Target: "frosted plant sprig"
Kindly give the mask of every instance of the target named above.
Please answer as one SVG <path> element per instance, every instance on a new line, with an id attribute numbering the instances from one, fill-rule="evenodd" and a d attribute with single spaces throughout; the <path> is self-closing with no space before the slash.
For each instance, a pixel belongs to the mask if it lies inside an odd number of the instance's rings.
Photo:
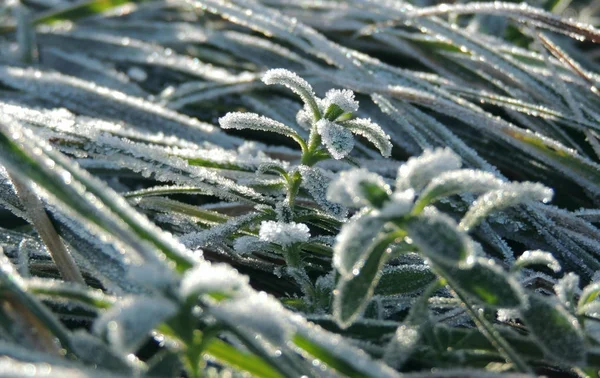
<path id="1" fill-rule="evenodd" d="M 419 157 L 412 158 L 399 168 L 394 192 L 382 177 L 361 168 L 342 173 L 331 184 L 328 191 L 328 199 L 351 207 L 362 207 L 361 211 L 342 227 L 335 243 L 333 261 L 339 277 L 333 299 L 333 315 L 339 326 L 346 328 L 359 318 L 371 300 L 382 275 L 380 271 L 395 251 L 417 251 L 427 261 L 438 281 L 445 284 L 465 306 L 469 315 L 502 356 L 524 373 L 532 370 L 501 334 L 494 332 L 492 324 L 475 308 L 514 309 L 528 317 L 546 305 L 535 301 L 537 307 L 532 311 L 528 306 L 529 297 L 517 281 L 516 269 L 509 273 L 489 259 L 481 258 L 482 248 L 467 232 L 493 211 L 532 201 L 548 201 L 553 191 L 540 184 L 524 183 L 507 183 L 487 172 L 465 169 L 459 170 L 462 164 L 461 160 L 451 149 L 439 149 L 433 151 L 427 150 Z M 452 217 L 437 209 L 433 204 L 444 197 L 463 193 L 482 194 L 472 205 L 460 224 Z M 535 259 L 524 257 L 518 261 L 520 265 L 542 262 L 556 268 L 556 261 L 538 251 L 531 254 Z M 571 336 L 575 343 L 583 343 L 578 330 L 579 325 L 574 325 Z M 580 357 L 579 349 L 568 357 L 574 360 Z M 565 314 L 556 312 L 557 320 Z M 393 340 L 389 348 L 397 348 Z M 558 347 L 548 353 L 557 353 Z M 431 291 L 423 295 L 433 295 Z"/>
<path id="2" fill-rule="evenodd" d="M 354 113 L 358 110 L 359 106 L 353 91 L 345 89 L 332 89 L 327 92 L 324 98 L 318 98 L 310 84 L 293 72 L 283 69 L 273 69 L 266 72 L 262 79 L 265 84 L 270 85 L 278 84 L 290 89 L 301 98 L 304 103 L 304 108 L 298 113 L 296 118 L 300 124 L 310 130 L 308 140 L 305 140 L 290 127 L 272 119 L 252 113 L 229 113 L 219 119 L 221 127 L 225 129 L 248 129 L 273 132 L 292 138 L 300 145 L 302 152 L 300 162 L 302 166 L 310 168 L 319 161 L 331 158 L 338 160 L 346 158 L 354 148 L 355 142 L 353 134 L 362 136 L 378 148 L 384 157 L 390 157 L 392 146 L 389 136 L 376 124 L 369 119 L 354 119 Z M 286 180 L 287 194 L 286 202 L 289 208 L 293 210 L 296 197 L 302 183 L 303 178 L 301 173 L 294 168 L 286 172 L 276 170 Z M 315 201 L 321 205 L 326 202 L 322 201 Z"/>

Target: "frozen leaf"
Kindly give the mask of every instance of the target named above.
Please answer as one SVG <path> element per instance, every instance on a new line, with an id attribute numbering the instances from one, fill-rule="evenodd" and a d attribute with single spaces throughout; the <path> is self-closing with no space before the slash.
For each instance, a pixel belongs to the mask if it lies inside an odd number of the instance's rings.
<path id="1" fill-rule="evenodd" d="M 381 268 L 385 262 L 387 254 L 389 251 L 388 246 L 399 236 L 392 234 L 379 233 L 372 241 L 363 244 L 362 255 L 365 261 L 359 261 L 359 267 L 354 269 L 350 274 L 342 275 L 338 282 L 334 295 L 333 306 L 333 314 L 338 324 L 343 328 L 347 327 L 363 312 L 372 296 L 381 275 Z M 337 243 L 335 252 L 339 251 Z"/>
<path id="2" fill-rule="evenodd" d="M 396 190 L 404 190 L 412 188 L 416 191 L 420 191 L 434 178 L 444 172 L 460 168 L 461 164 L 461 158 L 448 148 L 445 149 L 427 150 L 420 156 L 411 158 L 399 168 L 396 181 Z"/>
<path id="3" fill-rule="evenodd" d="M 175 304 L 171 301 L 161 297 L 152 297 L 132 296 L 121 300 L 98 318 L 94 323 L 93 328 L 94 334 L 100 336 L 110 343 L 114 347 L 121 351 L 134 351 L 149 335 L 151 330 L 157 325 L 167 318 L 175 314 L 177 308 Z"/>
<path id="4" fill-rule="evenodd" d="M 352 207 L 372 206 L 376 204 L 382 206 L 392 193 L 390 187 L 381 176 L 364 169 L 355 169 L 340 173 L 338 178 L 331 183 L 327 192 L 327 199 L 331 201 L 339 203 L 345 206 Z"/>
<path id="5" fill-rule="evenodd" d="M 302 139 L 293 129 L 275 120 L 253 113 L 230 112 L 219 119 L 219 123 L 223 129 L 236 129 L 240 130 L 247 129 L 272 132 L 284 135 L 297 141 Z"/>
<path id="6" fill-rule="evenodd" d="M 333 121 L 344 113 L 352 113 L 358 111 L 359 106 L 358 102 L 354 98 L 354 92 L 347 89 L 342 90 L 336 89 L 331 89 L 326 94 L 322 102 L 324 110 L 326 111 L 324 117 L 331 121 Z"/>
<path id="7" fill-rule="evenodd" d="M 550 357 L 562 363 L 572 366 L 581 366 L 585 360 L 585 346 L 584 337 L 579 323 L 575 317 L 567 312 L 565 308 L 554 299 L 535 294 L 529 295 L 528 306 L 520 310 L 522 319 L 540 348 Z"/>
<path id="8" fill-rule="evenodd" d="M 600 282 L 593 282 L 585 287 L 582 292 L 579 299 L 578 303 L 578 307 L 580 308 L 585 305 L 594 301 L 597 299 L 600 292 Z"/>
<path id="9" fill-rule="evenodd" d="M 472 242 L 464 232 L 460 230 L 454 220 L 448 216 L 435 210 L 434 208 L 429 207 L 424 209 L 423 213 L 408 220 L 405 227 L 409 237 L 423 255 L 438 263 L 446 264 L 451 266 L 458 265 L 469 265 L 475 254 Z"/>
<path id="10" fill-rule="evenodd" d="M 551 253 L 538 250 L 534 250 L 532 251 L 525 251 L 515 262 L 512 269 L 515 271 L 531 265 L 542 265 L 547 267 L 555 272 L 559 272 L 561 269 L 560 263 L 556 259 Z"/>
<path id="11" fill-rule="evenodd" d="M 340 232 L 336 238 L 336 242 L 334 248 L 333 265 L 342 276 L 349 277 L 358 275 L 367 258 L 373 243 L 375 243 L 376 236 L 381 232 L 386 220 L 378 216 L 366 213 L 362 213 L 353 218 L 343 226 Z"/>
<path id="12" fill-rule="evenodd" d="M 254 236 L 242 236 L 237 238 L 236 238 L 233 245 L 235 252 L 241 255 L 246 255 L 255 252 L 265 251 L 268 250 L 268 243 L 260 240 L 260 239 Z"/>
<path id="13" fill-rule="evenodd" d="M 549 202 L 553 195 L 553 190 L 541 184 L 537 183 L 523 182 L 525 183 L 515 183 L 505 184 L 499 189 L 488 192 L 477 199 L 473 204 L 460 222 L 460 228 L 467 231 L 474 227 L 490 213 L 510 207 L 535 201 Z"/>
<path id="14" fill-rule="evenodd" d="M 482 171 L 467 169 L 455 170 L 442 173 L 436 177 L 423 189 L 415 206 L 417 210 L 422 210 L 426 206 L 436 201 L 441 198 L 463 193 L 473 193 L 475 194 L 499 188 L 504 183 L 492 173 Z"/>
<path id="15" fill-rule="evenodd" d="M 568 309 L 573 309 L 575 305 L 575 296 L 579 290 L 579 284 L 580 280 L 579 276 L 571 272 L 569 272 L 564 276 L 560 279 L 554 287 L 555 292 L 558 298 L 564 305 Z"/>
<path id="16" fill-rule="evenodd" d="M 305 224 L 293 222 L 288 223 L 273 221 L 263 221 L 260 226 L 259 235 L 261 241 L 273 243 L 280 245 L 284 247 L 288 247 L 296 243 L 300 243 L 308 241 L 310 234 L 310 230 Z"/>
<path id="17" fill-rule="evenodd" d="M 338 124 L 324 119 L 322 119 L 317 122 L 317 132 L 321 135 L 322 141 L 328 151 L 334 159 L 339 160 L 344 158 L 351 152 L 354 147 L 354 139 L 351 132 Z"/>
<path id="18" fill-rule="evenodd" d="M 365 138 L 377 148 L 383 157 L 390 157 L 393 145 L 390 141 L 390 136 L 384 132 L 384 130 L 378 125 L 369 119 L 359 118 L 346 121 L 339 123 L 342 125 L 353 133 L 361 136 Z"/>

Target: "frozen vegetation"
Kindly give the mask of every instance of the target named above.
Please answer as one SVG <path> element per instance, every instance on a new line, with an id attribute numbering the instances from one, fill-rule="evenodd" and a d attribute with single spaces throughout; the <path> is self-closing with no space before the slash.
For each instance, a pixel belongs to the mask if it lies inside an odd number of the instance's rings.
<path id="1" fill-rule="evenodd" d="M 380 0 L 312 1 L 308 0 L 12 0 L 0 2 L 0 377 L 419 377 L 600 377 L 600 119 L 598 3 L 534 0 L 530 4 Z"/>

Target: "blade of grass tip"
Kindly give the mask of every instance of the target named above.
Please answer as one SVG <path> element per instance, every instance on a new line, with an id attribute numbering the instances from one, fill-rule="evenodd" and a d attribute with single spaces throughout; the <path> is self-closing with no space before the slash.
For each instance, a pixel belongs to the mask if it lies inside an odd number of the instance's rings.
<path id="1" fill-rule="evenodd" d="M 587 82 L 590 86 L 590 91 L 599 96 L 598 87 L 597 89 L 598 84 L 588 72 L 578 63 L 573 59 L 562 49 L 558 45 L 554 43 L 546 33 L 539 32 L 537 35 L 539 39 L 546 49 L 568 68 L 579 76 Z"/>
<path id="2" fill-rule="evenodd" d="M 67 281 L 76 282 L 86 286 L 85 281 L 76 263 L 73 258 L 67 250 L 63 242 L 58 235 L 52 223 L 48 217 L 42 202 L 32 189 L 28 183 L 18 178 L 14 174 L 10 174 L 11 180 L 16 190 L 18 196 L 26 210 L 27 214 L 29 218 L 52 257 L 62 277 Z"/>

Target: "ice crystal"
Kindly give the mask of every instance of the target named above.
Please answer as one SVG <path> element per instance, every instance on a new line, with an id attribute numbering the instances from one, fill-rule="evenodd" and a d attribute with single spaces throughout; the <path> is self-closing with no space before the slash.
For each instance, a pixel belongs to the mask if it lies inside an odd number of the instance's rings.
<path id="1" fill-rule="evenodd" d="M 278 244 L 284 247 L 288 247 L 294 244 L 308 241 L 310 234 L 309 228 L 303 223 L 290 222 L 290 223 L 271 221 L 262 221 L 260 227 L 259 234 L 260 240 L 267 242 Z"/>

